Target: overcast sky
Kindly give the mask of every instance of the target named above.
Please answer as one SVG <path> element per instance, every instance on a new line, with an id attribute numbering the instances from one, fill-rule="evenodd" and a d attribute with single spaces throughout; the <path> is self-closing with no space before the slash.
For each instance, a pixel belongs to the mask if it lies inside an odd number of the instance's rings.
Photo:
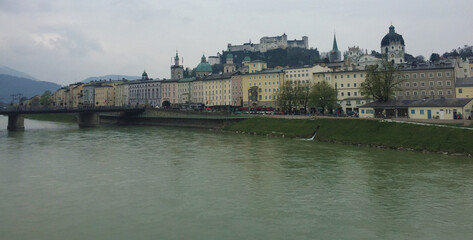
<path id="1" fill-rule="evenodd" d="M 380 42 L 392 22 L 399 34 L 403 35 L 406 45 L 406 51 L 414 56 L 423 55 L 428 58 L 432 52 L 443 53 L 460 46 L 473 44 L 473 0 L 399 0 L 395 1 L 373 0 L 272 0 L 268 1 L 228 0 L 223 1 L 209 0 L 135 0 L 0 0 L 0 64 L 22 71 L 41 80 L 50 81 L 65 85 L 90 77 L 110 74 L 141 75 L 144 68 L 152 78 L 169 78 L 171 60 L 177 49 L 184 60 L 184 66 L 193 68 L 198 64 L 203 52 L 207 57 L 225 49 L 228 43 L 241 44 L 250 40 L 256 43 L 262 36 L 274 36 L 286 33 L 289 39 L 300 39 L 305 34 L 309 39 L 309 47 L 317 48 L 321 53 L 331 50 L 334 32 L 336 32 L 339 50 L 346 51 L 348 46 L 358 46 L 364 49 L 380 51 Z"/>

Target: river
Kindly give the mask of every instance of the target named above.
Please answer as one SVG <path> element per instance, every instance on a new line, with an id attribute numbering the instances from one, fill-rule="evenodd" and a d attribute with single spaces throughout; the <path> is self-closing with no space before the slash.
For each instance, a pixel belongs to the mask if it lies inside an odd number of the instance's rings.
<path id="1" fill-rule="evenodd" d="M 305 141 L 192 129 L 136 126 L 104 126 L 93 129 L 80 129 L 74 124 L 57 123 L 25 120 L 25 132 L 6 132 L 7 118 L 0 115 L 0 239 L 256 239 L 470 239 L 473 234 L 473 160 L 466 158 L 331 144 L 314 141 Z"/>

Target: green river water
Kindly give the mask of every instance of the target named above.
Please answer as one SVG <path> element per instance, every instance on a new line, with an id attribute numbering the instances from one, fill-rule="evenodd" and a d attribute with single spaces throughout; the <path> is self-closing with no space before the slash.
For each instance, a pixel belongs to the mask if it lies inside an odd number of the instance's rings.
<path id="1" fill-rule="evenodd" d="M 473 160 L 466 158 L 329 144 L 315 141 L 305 141 L 192 129 L 134 126 L 105 126 L 93 129 L 78 129 L 78 125 L 25 120 L 25 132 L 6 132 L 7 118 L 0 115 L 0 239 L 264 239 L 473 239 Z"/>

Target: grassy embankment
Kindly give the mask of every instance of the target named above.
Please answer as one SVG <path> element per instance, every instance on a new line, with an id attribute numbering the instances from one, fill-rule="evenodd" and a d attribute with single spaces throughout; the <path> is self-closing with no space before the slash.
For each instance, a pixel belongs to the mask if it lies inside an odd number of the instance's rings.
<path id="1" fill-rule="evenodd" d="M 419 151 L 425 150 L 436 152 L 441 152 L 473 154 L 473 130 L 428 126 L 423 126 L 403 123 L 383 122 L 375 120 L 353 119 L 312 119 L 314 120 L 259 118 L 252 118 L 225 127 L 224 130 L 268 135 L 281 136 L 293 138 L 309 138 L 315 129 L 320 126 L 316 138 L 322 141 L 367 145 L 372 146 L 381 146 L 389 148 L 406 149 L 411 149 Z"/>
<path id="2" fill-rule="evenodd" d="M 73 114 L 26 114 L 25 117 L 27 119 L 45 121 L 62 122 L 65 123 L 77 123 L 76 116 Z"/>

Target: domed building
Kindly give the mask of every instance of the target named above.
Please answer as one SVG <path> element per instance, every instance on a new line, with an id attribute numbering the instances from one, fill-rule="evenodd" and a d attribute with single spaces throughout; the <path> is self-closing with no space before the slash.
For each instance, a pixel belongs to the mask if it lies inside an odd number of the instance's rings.
<path id="1" fill-rule="evenodd" d="M 393 63 L 404 63 L 405 61 L 404 57 L 405 49 L 405 43 L 403 37 L 399 34 L 395 32 L 395 28 L 392 24 L 389 28 L 389 33 L 384 36 L 381 42 L 381 52 L 387 61 L 391 61 Z"/>
<path id="2" fill-rule="evenodd" d="M 149 80 L 148 74 L 147 74 L 145 70 L 144 71 L 142 75 L 142 80 Z"/>
<path id="3" fill-rule="evenodd" d="M 199 63 L 195 70 L 196 72 L 196 77 L 198 78 L 202 78 L 209 75 L 211 72 L 212 74 L 212 68 L 210 64 L 206 62 L 206 58 L 204 54 L 201 59 L 201 63 Z"/>

